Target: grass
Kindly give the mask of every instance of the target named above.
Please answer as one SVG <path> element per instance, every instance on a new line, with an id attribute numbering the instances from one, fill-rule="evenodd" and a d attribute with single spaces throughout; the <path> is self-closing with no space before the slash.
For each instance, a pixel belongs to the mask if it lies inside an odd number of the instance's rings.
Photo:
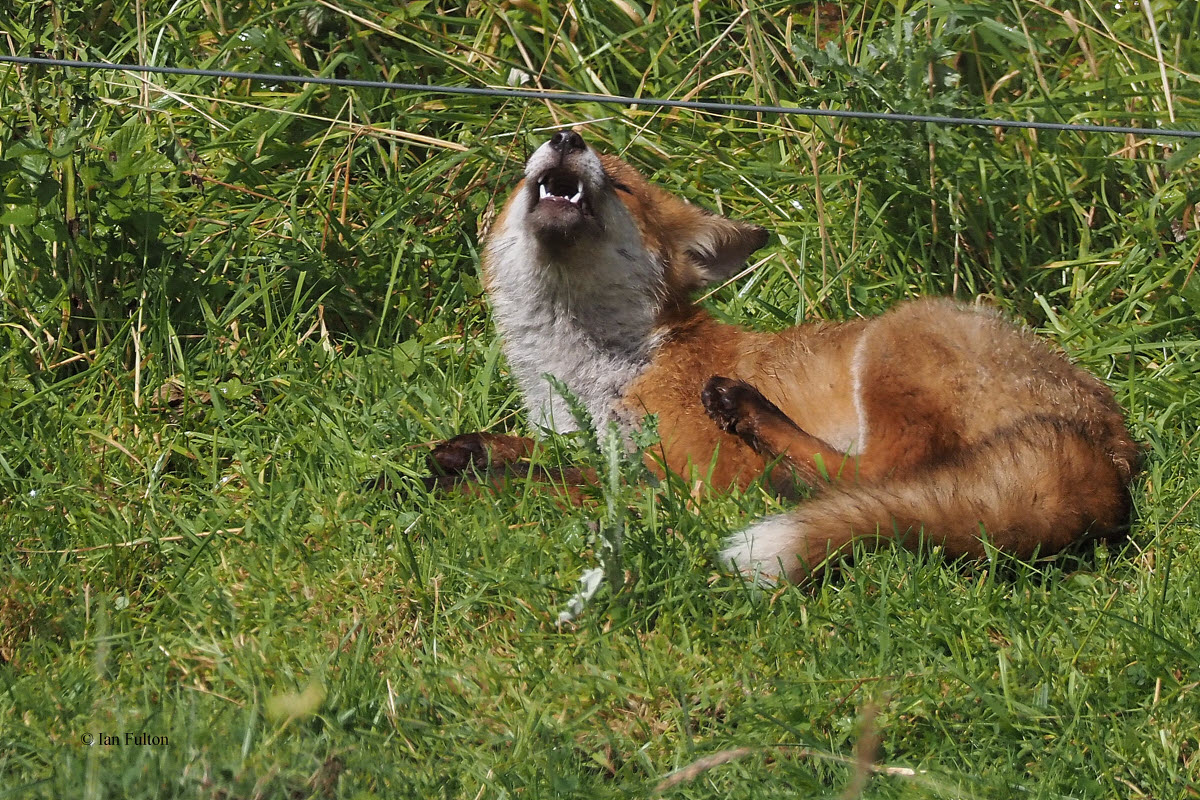
<path id="1" fill-rule="evenodd" d="M 1198 148 L 1178 141 L 531 103 L 189 78 L 142 80 L 109 73 L 2 67 L 0 80 L 0 498 L 0 797 L 260 798 L 662 796 L 679 797 L 1194 797 L 1200 794 L 1200 469 Z M 491 329 L 476 268 L 477 243 L 530 147 L 568 123 L 696 202 L 770 227 L 775 235 L 759 266 L 706 301 L 720 317 L 765 327 L 878 312 L 914 294 L 981 295 L 1041 331 L 1114 388 L 1147 452 L 1131 539 L 1036 562 L 947 563 L 938 553 L 876 552 L 811 586 L 757 593 L 714 566 L 720 537 L 775 505 L 759 491 L 698 502 L 684 485 L 639 489 L 624 465 L 599 508 L 566 510 L 520 485 L 491 502 L 421 489 L 425 444 L 466 430 L 528 430 Z M 583 0 L 566 5 L 319 2 L 265 4 L 20 2 L 0 12 L 10 52 L 421 82 L 505 85 L 898 111 L 1196 127 L 1200 6 L 1187 2 L 1115 9 L 1083 2 L 657 6 Z M 602 590 L 571 627 L 554 623 L 612 530 L 623 532 L 622 586 Z M 394 495 L 361 487 L 382 473 L 400 488 Z"/>

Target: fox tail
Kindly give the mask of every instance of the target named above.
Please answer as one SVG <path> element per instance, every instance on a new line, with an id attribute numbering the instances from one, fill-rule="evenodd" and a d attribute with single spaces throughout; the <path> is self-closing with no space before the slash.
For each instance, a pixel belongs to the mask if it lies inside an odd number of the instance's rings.
<path id="1" fill-rule="evenodd" d="M 1071 420 L 1044 417 L 997 433 L 982 444 L 960 452 L 951 460 L 894 478 L 834 484 L 791 511 L 761 519 L 728 539 L 720 557 L 725 564 L 767 585 L 782 577 L 802 581 L 832 557 L 846 554 L 856 541 L 873 546 L 892 540 L 913 548 L 921 542 L 943 546 L 949 556 L 983 555 L 985 539 L 1001 550 L 1023 558 L 1054 553 L 1086 534 L 1104 538 L 1127 529 L 1131 506 L 1128 483 L 1137 467 L 1137 451 L 1131 443 L 1108 452 L 1096 437 Z"/>

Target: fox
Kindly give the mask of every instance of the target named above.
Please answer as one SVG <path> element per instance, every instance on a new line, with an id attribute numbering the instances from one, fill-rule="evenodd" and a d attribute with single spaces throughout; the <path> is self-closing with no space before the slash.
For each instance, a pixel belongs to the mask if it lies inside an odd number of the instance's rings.
<path id="1" fill-rule="evenodd" d="M 577 130 L 560 130 L 535 149 L 481 247 L 484 284 L 507 363 L 535 428 L 563 433 L 579 427 L 562 387 L 586 410 L 595 424 L 632 432 L 649 414 L 657 417 L 659 444 L 646 454 L 651 470 L 704 481 L 715 491 L 745 489 L 758 477 L 785 499 L 808 495 L 790 510 L 761 518 L 727 538 L 718 559 L 726 567 L 765 585 L 805 579 L 859 542 L 940 545 L 949 557 L 982 557 L 988 546 L 1023 559 L 1055 553 L 1083 538 L 1109 538 L 1127 531 L 1132 510 L 1131 485 L 1141 458 L 1112 390 L 1040 338 L 988 308 L 939 297 L 903 301 L 879 316 L 839 322 L 809 321 L 782 331 L 762 332 L 719 322 L 693 297 L 702 287 L 729 281 L 769 239 L 766 228 L 713 213 L 653 184 L 628 162 L 594 150 Z M 455 478 L 518 463 L 536 446 L 532 438 L 492 433 L 460 434 L 434 448 L 430 459 L 438 474 Z M 568 480 L 588 481 L 588 472 L 575 469 Z"/>

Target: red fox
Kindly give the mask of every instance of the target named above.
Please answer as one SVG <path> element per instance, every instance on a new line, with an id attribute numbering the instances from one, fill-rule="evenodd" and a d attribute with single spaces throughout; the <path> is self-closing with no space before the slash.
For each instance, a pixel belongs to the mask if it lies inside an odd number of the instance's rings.
<path id="1" fill-rule="evenodd" d="M 815 491 L 792 511 L 758 521 L 729 539 L 721 561 L 763 582 L 800 578 L 859 539 L 942 544 L 949 556 L 984 554 L 984 541 L 1020 557 L 1053 553 L 1085 535 L 1107 536 L 1127 528 L 1131 507 L 1129 485 L 1140 458 L 1111 390 L 1041 341 L 992 312 L 945 299 L 905 301 L 880 317 L 839 323 L 813 322 L 772 334 L 718 323 L 691 298 L 695 289 L 733 276 L 768 239 L 765 229 L 707 212 L 655 186 L 619 158 L 596 153 L 575 131 L 560 131 L 531 155 L 519 183 L 488 234 L 482 259 L 486 286 L 510 367 L 535 424 L 562 433 L 577 423 L 548 375 L 567 387 L 600 426 L 612 422 L 627 430 L 656 413 L 662 442 L 653 456 L 655 470 L 708 478 L 715 487 L 744 486 L 775 464 L 767 481 L 784 494 L 796 479 Z M 468 434 L 439 445 L 431 459 L 443 474 L 462 473 L 469 466 L 512 462 L 529 452 L 531 440 L 492 434 Z"/>

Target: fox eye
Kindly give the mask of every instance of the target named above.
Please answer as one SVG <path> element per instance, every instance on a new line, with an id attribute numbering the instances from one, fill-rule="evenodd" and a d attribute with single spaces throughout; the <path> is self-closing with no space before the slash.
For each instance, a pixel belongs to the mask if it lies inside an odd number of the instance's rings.
<path id="1" fill-rule="evenodd" d="M 625 184 L 610 177 L 610 182 L 614 189 L 628 194 L 632 194 L 630 187 Z"/>

